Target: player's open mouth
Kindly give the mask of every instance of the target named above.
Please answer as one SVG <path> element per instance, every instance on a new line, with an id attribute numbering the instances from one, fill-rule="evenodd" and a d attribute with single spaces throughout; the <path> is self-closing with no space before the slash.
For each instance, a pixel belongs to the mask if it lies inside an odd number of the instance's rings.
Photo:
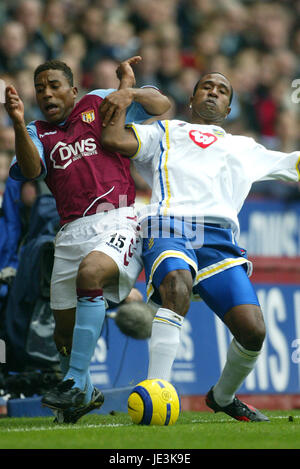
<path id="1" fill-rule="evenodd" d="M 44 107 L 45 111 L 48 115 L 52 115 L 56 113 L 59 109 L 57 105 L 53 104 L 49 104 Z"/>
<path id="2" fill-rule="evenodd" d="M 207 103 L 211 104 L 216 105 L 216 100 L 212 98 L 208 98 L 206 101 L 206 103 Z"/>

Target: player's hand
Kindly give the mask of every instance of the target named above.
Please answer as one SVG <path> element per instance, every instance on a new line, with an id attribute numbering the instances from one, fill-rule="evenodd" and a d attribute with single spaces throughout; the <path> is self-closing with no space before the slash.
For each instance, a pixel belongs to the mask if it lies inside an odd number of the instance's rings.
<path id="1" fill-rule="evenodd" d="M 142 60 L 141 56 L 134 56 L 122 62 L 121 62 L 116 71 L 117 76 L 120 81 L 120 85 L 119 89 L 123 89 L 125 87 L 131 87 L 135 86 L 136 83 L 134 71 L 133 72 L 132 66 L 138 63 Z"/>
<path id="2" fill-rule="evenodd" d="M 6 101 L 4 105 L 7 112 L 14 124 L 23 124 L 24 122 L 24 105 L 17 92 L 15 88 L 11 85 L 6 87 L 5 94 L 5 101 Z"/>
<path id="3" fill-rule="evenodd" d="M 105 127 L 110 124 L 113 125 L 119 119 L 121 112 L 125 110 L 132 103 L 133 99 L 133 88 L 127 88 L 125 89 L 119 90 L 111 93 L 103 100 L 100 106 L 99 110 L 102 121 L 102 126 Z"/>

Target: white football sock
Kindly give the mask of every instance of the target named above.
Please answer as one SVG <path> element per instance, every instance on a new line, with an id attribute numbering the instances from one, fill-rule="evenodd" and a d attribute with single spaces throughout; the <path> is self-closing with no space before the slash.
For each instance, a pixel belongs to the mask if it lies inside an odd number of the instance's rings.
<path id="1" fill-rule="evenodd" d="M 184 317 L 166 308 L 159 308 L 153 320 L 151 337 L 150 341 L 149 358 L 148 379 L 158 378 L 170 381 L 172 365 L 175 359 L 180 341 L 181 330 L 184 318 Z"/>
<path id="2" fill-rule="evenodd" d="M 213 393 L 215 400 L 221 407 L 229 405 L 233 400 L 236 392 L 249 374 L 254 368 L 260 353 L 260 351 L 250 351 L 241 346 L 234 338 L 229 347 L 227 354 L 227 360 L 219 380 L 213 388 Z"/>

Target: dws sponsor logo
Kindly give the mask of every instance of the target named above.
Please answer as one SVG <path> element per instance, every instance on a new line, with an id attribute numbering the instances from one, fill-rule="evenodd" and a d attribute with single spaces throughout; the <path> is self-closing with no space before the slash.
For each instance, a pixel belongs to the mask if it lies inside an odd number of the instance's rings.
<path id="1" fill-rule="evenodd" d="M 96 154 L 96 144 L 94 138 L 90 138 L 86 139 L 83 139 L 80 141 L 73 144 L 67 144 L 63 142 L 59 142 L 55 145 L 50 154 L 50 158 L 53 163 L 53 167 L 57 169 L 64 169 L 68 167 L 72 162 L 82 157 L 86 156 L 90 156 Z"/>

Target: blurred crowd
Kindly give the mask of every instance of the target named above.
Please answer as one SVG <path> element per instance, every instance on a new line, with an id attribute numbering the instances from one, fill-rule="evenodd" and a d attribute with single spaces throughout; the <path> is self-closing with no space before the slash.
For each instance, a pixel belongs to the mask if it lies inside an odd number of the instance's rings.
<path id="1" fill-rule="evenodd" d="M 140 54 L 143 60 L 135 69 L 138 86 L 149 84 L 157 85 L 173 102 L 167 118 L 189 119 L 188 102 L 196 82 L 202 73 L 209 71 L 220 71 L 231 80 L 234 90 L 232 110 L 225 126 L 228 132 L 252 136 L 268 148 L 287 152 L 300 149 L 300 0 L 257 1 L 253 0 L 28 0 L 0 0 L 0 79 L 15 85 L 25 104 L 27 122 L 41 117 L 35 102 L 33 82 L 33 72 L 37 65 L 48 59 L 57 58 L 66 62 L 71 66 L 81 96 L 92 89 L 118 87 L 115 71 L 118 63 L 129 56 Z M 9 164 L 14 151 L 14 134 L 8 117 L 0 104 L 0 194 L 4 190 Z M 267 183 L 259 188 L 253 189 L 253 193 L 283 198 L 298 198 L 299 188 L 292 184 L 274 184 L 270 187 Z M 137 179 L 138 188 L 143 189 L 143 181 Z"/>

